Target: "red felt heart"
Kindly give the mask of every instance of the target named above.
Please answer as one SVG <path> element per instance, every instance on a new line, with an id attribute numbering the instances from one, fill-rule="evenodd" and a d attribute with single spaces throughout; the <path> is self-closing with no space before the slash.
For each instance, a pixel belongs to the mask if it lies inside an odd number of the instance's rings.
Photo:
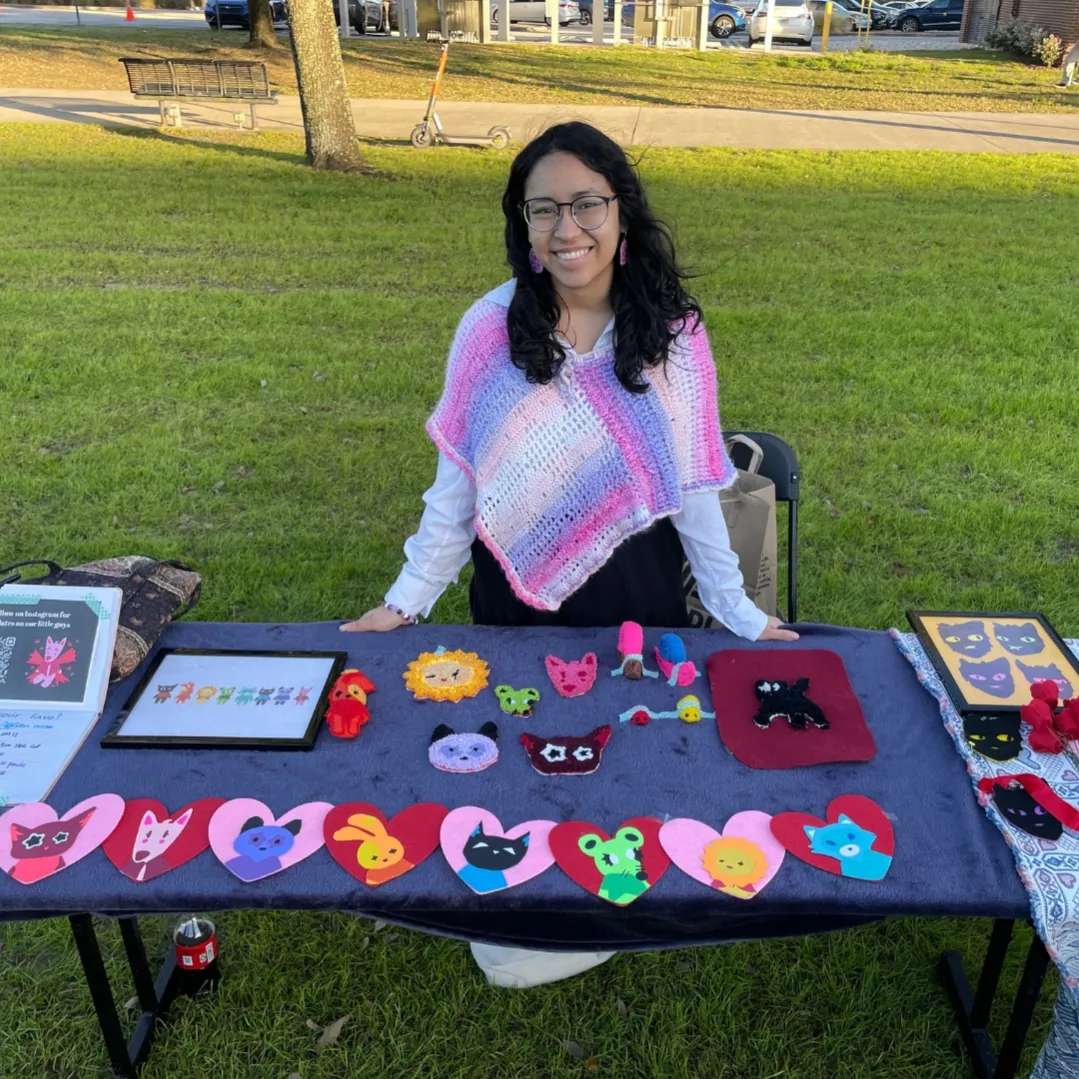
<path id="1" fill-rule="evenodd" d="M 209 846 L 208 827 L 214 812 L 224 803 L 224 799 L 211 797 L 193 801 L 172 812 L 157 800 L 148 798 L 127 800 L 124 813 L 119 823 L 103 845 L 104 852 L 111 863 L 123 874 L 135 883 L 145 883 L 181 866 L 206 850 Z"/>
<path id="2" fill-rule="evenodd" d="M 670 866 L 670 860 L 659 842 L 660 820 L 650 817 L 634 817 L 623 821 L 615 830 L 614 837 L 592 823 L 585 821 L 570 821 L 556 825 L 549 838 L 549 845 L 559 867 L 575 882 L 588 891 L 616 905 L 625 906 L 632 902 L 657 882 Z M 644 841 L 638 844 L 623 834 L 622 829 L 635 829 Z M 597 866 L 597 857 L 605 862 L 613 872 L 603 874 Z M 593 849 L 590 854 L 581 849 L 581 839 L 590 839 Z M 625 856 L 628 849 L 639 849 L 638 860 Z M 636 875 L 643 870 L 643 880 Z"/>
<path id="3" fill-rule="evenodd" d="M 403 875 L 423 862 L 438 847 L 441 824 L 448 811 L 444 805 L 433 803 L 418 803 L 405 808 L 389 819 L 374 805 L 361 802 L 351 802 L 335 806 L 327 815 L 324 822 L 324 836 L 327 849 L 337 863 L 359 881 L 370 886 L 376 886 Z"/>
<path id="4" fill-rule="evenodd" d="M 836 875 L 855 876 L 859 879 L 879 879 L 845 871 L 840 859 L 811 851 L 811 841 L 805 831 L 806 826 L 821 828 L 837 823 L 840 814 L 847 816 L 863 829 L 873 833 L 876 837 L 869 850 L 891 858 L 895 849 L 894 832 L 891 823 L 880 806 L 870 798 L 861 795 L 845 794 L 835 798 L 829 803 L 824 820 L 804 812 L 783 812 L 772 817 L 771 830 L 787 851 L 803 861 L 817 868 Z"/>

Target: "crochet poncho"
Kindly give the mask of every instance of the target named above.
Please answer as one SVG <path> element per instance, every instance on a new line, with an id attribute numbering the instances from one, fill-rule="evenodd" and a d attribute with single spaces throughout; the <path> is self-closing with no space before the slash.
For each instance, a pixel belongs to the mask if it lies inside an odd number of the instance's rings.
<path id="1" fill-rule="evenodd" d="M 643 372 L 652 389 L 640 395 L 626 391 L 615 375 L 613 334 L 604 336 L 594 352 L 579 356 L 570 349 L 556 376 L 547 385 L 531 384 L 511 360 L 506 313 L 516 284 L 511 281 L 478 300 L 461 319 L 449 356 L 444 392 L 426 427 L 436 446 L 468 473 L 477 487 L 475 531 L 497 560 L 517 597 L 534 608 L 554 611 L 587 580 L 625 539 L 681 509 L 683 492 L 720 489 L 732 484 L 736 473 L 724 446 L 719 425 L 714 364 L 704 326 L 685 330 L 671 346 L 667 363 Z"/>

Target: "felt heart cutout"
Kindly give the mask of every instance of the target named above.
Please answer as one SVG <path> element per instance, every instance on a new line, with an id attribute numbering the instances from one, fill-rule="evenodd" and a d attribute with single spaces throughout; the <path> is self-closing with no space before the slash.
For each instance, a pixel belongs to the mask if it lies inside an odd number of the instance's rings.
<path id="1" fill-rule="evenodd" d="M 558 865 L 571 879 L 591 893 L 616 905 L 625 906 L 637 899 L 660 879 L 670 865 L 670 861 L 659 840 L 660 821 L 651 817 L 635 817 L 623 821 L 616 829 L 613 837 L 592 823 L 585 821 L 570 821 L 556 825 L 549 838 L 550 848 Z"/>
<path id="2" fill-rule="evenodd" d="M 420 803 L 409 806 L 387 819 L 380 809 L 370 803 L 350 802 L 335 806 L 326 816 L 323 825 L 324 840 L 331 857 L 344 869 L 362 883 L 374 887 L 404 875 L 427 859 L 439 844 L 439 827 L 447 813 L 446 806 L 434 803 Z"/>
<path id="3" fill-rule="evenodd" d="M 870 881 L 881 881 L 890 868 L 895 847 L 893 827 L 881 807 L 871 799 L 860 795 L 847 794 L 836 797 L 828 804 L 825 821 L 804 812 L 786 812 L 774 815 L 770 829 L 787 851 L 816 868 L 841 876 Z"/>
<path id="4" fill-rule="evenodd" d="M 548 820 L 531 820 L 520 823 L 507 830 L 494 814 L 480 807 L 466 806 L 449 812 L 441 824 L 440 842 L 443 854 L 451 868 L 476 894 L 485 894 L 519 885 L 547 870 L 554 861 L 549 844 L 549 836 L 556 822 Z"/>
<path id="5" fill-rule="evenodd" d="M 323 846 L 323 821 L 333 805 L 325 802 L 311 802 L 298 805 L 276 818 L 267 805 L 255 799 L 237 798 L 226 802 L 216 810 L 209 824 L 210 845 L 216 856 L 231 873 L 246 882 L 252 882 L 281 871 L 306 858 Z"/>
<path id="6" fill-rule="evenodd" d="M 785 849 L 770 830 L 771 815 L 758 810 L 745 810 L 730 816 L 721 833 L 707 824 L 691 818 L 675 818 L 662 823 L 659 835 L 664 850 L 678 868 L 692 878 L 709 887 L 741 899 L 753 899 L 775 877 L 785 856 Z"/>
<path id="7" fill-rule="evenodd" d="M 145 798 L 127 800 L 124 811 L 119 823 L 103 845 L 104 854 L 120 872 L 136 883 L 145 883 L 186 863 L 206 850 L 209 845 L 208 827 L 213 814 L 226 800 L 219 798 L 205 798 L 187 804 L 170 813 L 160 801 Z"/>
<path id="8" fill-rule="evenodd" d="M 124 800 L 116 794 L 106 793 L 87 798 L 73 807 L 61 818 L 51 806 L 44 803 L 26 803 L 18 805 L 0 815 L 0 868 L 13 879 L 24 884 L 32 884 L 72 865 L 101 845 L 120 821 L 124 811 Z"/>

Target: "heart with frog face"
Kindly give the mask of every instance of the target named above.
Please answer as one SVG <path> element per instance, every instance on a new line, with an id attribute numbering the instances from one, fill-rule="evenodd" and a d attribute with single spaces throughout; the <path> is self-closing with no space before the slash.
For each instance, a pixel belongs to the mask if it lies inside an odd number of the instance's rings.
<path id="1" fill-rule="evenodd" d="M 549 843 L 558 866 L 573 880 L 588 891 L 615 905 L 625 906 L 635 901 L 655 884 L 669 868 L 670 861 L 659 840 L 660 820 L 650 817 L 635 817 L 623 821 L 612 835 L 588 821 L 571 821 L 558 824 L 551 833 Z"/>
<path id="2" fill-rule="evenodd" d="M 61 818 L 51 806 L 44 803 L 27 803 L 16 806 L 0 815 L 0 869 L 21 884 L 32 884 L 71 866 L 101 845 L 114 829 L 124 813 L 124 801 L 119 795 L 108 793 L 87 798 L 73 807 Z"/>
<path id="3" fill-rule="evenodd" d="M 786 850 L 771 832 L 771 815 L 758 810 L 747 810 L 731 815 L 720 833 L 704 822 L 689 818 L 677 818 L 664 822 L 660 830 L 660 843 L 675 865 L 690 877 L 709 887 L 740 899 L 754 899 L 780 870 Z"/>

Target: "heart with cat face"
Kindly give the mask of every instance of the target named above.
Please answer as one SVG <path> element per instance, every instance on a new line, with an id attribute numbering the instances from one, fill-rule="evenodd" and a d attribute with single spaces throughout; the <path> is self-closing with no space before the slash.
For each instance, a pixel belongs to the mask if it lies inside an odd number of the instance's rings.
<path id="1" fill-rule="evenodd" d="M 585 694 L 591 689 L 595 681 L 597 672 L 597 655 L 593 652 L 588 652 L 581 659 L 567 661 L 552 655 L 545 656 L 545 664 L 548 675 L 555 689 L 562 696 L 570 698 Z"/>
<path id="2" fill-rule="evenodd" d="M 891 823 L 879 805 L 871 799 L 860 795 L 847 794 L 836 797 L 828 804 L 825 821 L 804 812 L 786 812 L 774 815 L 770 829 L 787 851 L 816 868 L 845 877 L 869 881 L 881 881 L 890 868 L 895 848 L 894 833 Z"/>
<path id="3" fill-rule="evenodd" d="M 662 846 L 675 865 L 690 877 L 709 887 L 741 899 L 751 899 L 758 895 L 777 873 L 785 856 L 784 847 L 770 831 L 771 815 L 758 810 L 745 810 L 730 816 L 721 833 L 707 824 L 691 818 L 674 818 L 663 823 L 659 835 Z"/>
<path id="4" fill-rule="evenodd" d="M 366 885 L 374 887 L 404 875 L 427 859 L 439 844 L 439 829 L 447 813 L 446 806 L 434 803 L 412 804 L 388 819 L 375 805 L 361 802 L 350 802 L 335 806 L 326 816 L 323 825 L 324 842 L 332 858 L 352 876 Z"/>
<path id="5" fill-rule="evenodd" d="M 120 872 L 136 883 L 145 883 L 186 863 L 206 850 L 209 845 L 208 827 L 213 814 L 226 800 L 219 798 L 205 798 L 190 803 L 171 813 L 157 800 L 145 798 L 127 800 L 121 821 L 103 844 L 104 854 Z"/>
<path id="6" fill-rule="evenodd" d="M 550 867 L 554 860 L 549 844 L 549 836 L 556 822 L 548 820 L 528 820 L 505 830 L 496 816 L 481 807 L 465 806 L 449 812 L 441 824 L 440 843 L 446 861 L 463 882 L 478 894 L 485 894 L 516 886 L 538 875 Z"/>
<path id="7" fill-rule="evenodd" d="M 323 821 L 333 805 L 325 802 L 311 802 L 298 805 L 275 818 L 269 807 L 257 799 L 237 798 L 226 802 L 215 811 L 209 826 L 210 845 L 215 855 L 230 872 L 242 881 L 252 882 L 277 873 L 308 857 L 323 846 Z"/>
<path id="8" fill-rule="evenodd" d="M 116 794 L 106 793 L 87 798 L 73 807 L 61 818 L 50 805 L 43 803 L 26 803 L 15 806 L 0 815 L 0 869 L 21 884 L 33 884 L 72 865 L 100 846 L 118 824 L 124 812 L 124 800 Z"/>
<path id="9" fill-rule="evenodd" d="M 671 863 L 659 840 L 660 820 L 650 817 L 634 817 L 621 822 L 612 836 L 591 822 L 571 821 L 558 824 L 551 833 L 549 843 L 556 862 L 567 876 L 586 890 L 615 905 L 625 906 L 635 901 L 659 880 Z"/>

